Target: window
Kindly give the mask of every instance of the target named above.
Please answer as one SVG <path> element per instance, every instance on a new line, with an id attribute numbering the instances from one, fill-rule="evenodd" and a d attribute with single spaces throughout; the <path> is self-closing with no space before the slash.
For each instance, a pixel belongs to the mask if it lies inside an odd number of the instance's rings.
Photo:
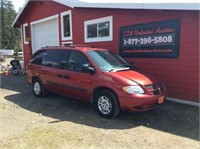
<path id="1" fill-rule="evenodd" d="M 70 70 L 80 72 L 84 72 L 83 65 L 87 65 L 90 66 L 90 63 L 86 56 L 82 53 L 78 51 L 71 51 L 71 52 L 67 65 L 67 69 Z"/>
<path id="2" fill-rule="evenodd" d="M 102 51 L 95 50 L 97 51 L 87 51 L 87 54 L 91 59 L 101 70 L 107 72 L 107 71 L 111 71 L 120 70 L 118 69 L 124 70 L 129 69 L 130 64 L 127 62 L 122 58 L 118 55 L 106 50 L 105 51 L 101 50 Z"/>
<path id="3" fill-rule="evenodd" d="M 68 57 L 69 53 L 69 51 L 65 50 L 60 50 L 56 49 L 58 50 L 48 50 L 47 52 L 47 56 L 45 62 L 45 66 L 50 67 L 61 69 L 65 69 L 66 67 Z"/>
<path id="4" fill-rule="evenodd" d="M 61 26 L 62 36 L 62 40 L 72 40 L 72 22 L 71 15 L 71 11 L 69 11 L 61 13 Z"/>
<path id="5" fill-rule="evenodd" d="M 24 40 L 24 44 L 28 44 L 30 39 L 28 38 L 30 38 L 29 35 L 29 28 L 28 23 L 27 23 L 23 25 L 23 33 L 24 37 L 23 35 Z"/>
<path id="6" fill-rule="evenodd" d="M 33 55 L 33 57 L 30 62 L 30 63 L 40 65 L 44 65 L 44 60 L 46 56 L 46 50 L 41 50 L 37 52 Z"/>
<path id="7" fill-rule="evenodd" d="M 72 45 L 73 45 L 72 42 L 73 41 L 69 42 L 62 42 L 62 45 L 68 47 Z"/>
<path id="8" fill-rule="evenodd" d="M 111 16 L 107 17 L 91 20 L 89 21 L 85 21 L 84 24 L 84 30 L 85 38 L 85 42 L 95 42 L 108 41 L 112 41 L 113 39 L 113 17 Z"/>

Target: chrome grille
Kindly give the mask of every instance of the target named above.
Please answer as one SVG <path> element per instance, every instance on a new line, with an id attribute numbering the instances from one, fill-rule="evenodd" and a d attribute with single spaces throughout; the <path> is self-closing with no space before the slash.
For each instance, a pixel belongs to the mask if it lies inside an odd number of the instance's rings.
<path id="1" fill-rule="evenodd" d="M 160 83 L 156 83 L 151 85 L 147 85 L 145 86 L 148 91 L 154 95 L 158 95 L 164 93 L 165 89 L 163 82 L 158 82 Z"/>

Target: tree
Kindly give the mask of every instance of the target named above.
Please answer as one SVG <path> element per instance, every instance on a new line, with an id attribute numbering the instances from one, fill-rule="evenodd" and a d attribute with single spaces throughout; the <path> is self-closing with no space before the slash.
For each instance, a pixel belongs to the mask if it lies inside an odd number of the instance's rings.
<path id="1" fill-rule="evenodd" d="M 20 51 L 21 49 L 21 41 L 20 30 L 16 28 L 12 28 L 11 26 L 17 14 L 16 13 L 14 9 L 13 10 L 13 5 L 11 1 L 9 0 L 1 0 L 1 4 L 0 11 L 1 12 L 0 17 L 1 22 L 0 25 L 0 49 L 14 49 L 16 51 Z"/>

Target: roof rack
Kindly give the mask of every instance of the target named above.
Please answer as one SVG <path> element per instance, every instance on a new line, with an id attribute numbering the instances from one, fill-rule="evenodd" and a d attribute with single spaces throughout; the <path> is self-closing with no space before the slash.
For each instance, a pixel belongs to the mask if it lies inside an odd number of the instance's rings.
<path id="1" fill-rule="evenodd" d="M 57 46 L 43 46 L 45 47 L 40 47 L 43 48 L 54 47 L 59 47 Z"/>
<path id="2" fill-rule="evenodd" d="M 43 49 L 51 47 L 51 48 L 56 47 L 69 47 L 73 48 L 78 47 L 89 47 L 94 48 L 96 46 L 86 45 L 62 45 L 58 46 L 48 46 L 40 47 Z"/>
<path id="3" fill-rule="evenodd" d="M 89 47 L 94 48 L 94 46 L 88 45 L 67 45 L 67 47 Z"/>

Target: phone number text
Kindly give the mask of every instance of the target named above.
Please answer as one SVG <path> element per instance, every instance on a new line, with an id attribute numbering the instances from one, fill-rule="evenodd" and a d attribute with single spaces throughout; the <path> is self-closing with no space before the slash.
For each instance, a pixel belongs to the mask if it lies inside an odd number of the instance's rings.
<path id="1" fill-rule="evenodd" d="M 127 45 L 144 45 L 153 44 L 157 44 L 172 43 L 173 41 L 173 36 L 171 35 L 167 35 L 169 36 L 158 36 L 152 37 L 136 38 L 132 38 L 124 39 L 124 43 L 125 47 Z"/>

